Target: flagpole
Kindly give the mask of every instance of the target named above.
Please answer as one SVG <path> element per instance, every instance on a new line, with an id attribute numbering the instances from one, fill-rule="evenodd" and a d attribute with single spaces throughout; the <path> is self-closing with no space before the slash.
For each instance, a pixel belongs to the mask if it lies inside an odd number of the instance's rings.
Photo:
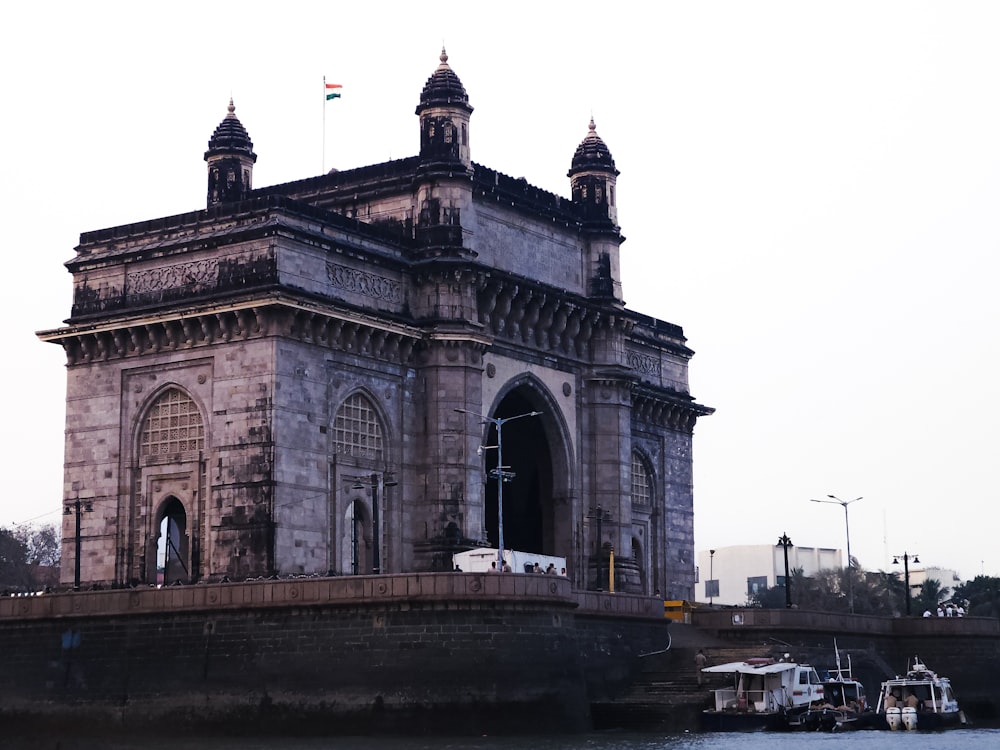
<path id="1" fill-rule="evenodd" d="M 322 105 L 323 109 L 322 124 L 323 131 L 322 138 L 322 151 L 321 174 L 325 174 L 325 147 L 326 125 L 326 120 L 325 116 L 326 108 L 326 79 L 324 74 L 323 79 L 323 96 Z"/>

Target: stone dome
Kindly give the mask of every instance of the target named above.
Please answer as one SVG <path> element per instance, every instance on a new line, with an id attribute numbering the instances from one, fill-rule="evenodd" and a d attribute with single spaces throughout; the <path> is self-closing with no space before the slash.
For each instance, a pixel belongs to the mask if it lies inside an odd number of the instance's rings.
<path id="1" fill-rule="evenodd" d="M 210 155 L 221 154 L 243 154 L 249 156 L 254 162 L 257 156 L 253 152 L 253 145 L 247 131 L 235 114 L 235 109 L 232 99 L 230 99 L 227 115 L 217 127 L 208 143 L 208 150 L 205 155 L 206 160 Z"/>
<path id="2" fill-rule="evenodd" d="M 592 117 L 589 124 L 589 132 L 577 148 L 572 159 L 571 167 L 568 176 L 587 171 L 600 170 L 612 172 L 619 175 L 610 151 L 604 142 L 596 132 L 596 127 Z"/>
<path id="3" fill-rule="evenodd" d="M 426 108 L 445 105 L 457 106 L 469 112 L 473 109 L 468 102 L 468 96 L 458 76 L 448 64 L 448 55 L 443 47 L 440 57 L 440 65 L 428 79 L 420 96 L 420 103 L 415 111 L 418 115 Z"/>

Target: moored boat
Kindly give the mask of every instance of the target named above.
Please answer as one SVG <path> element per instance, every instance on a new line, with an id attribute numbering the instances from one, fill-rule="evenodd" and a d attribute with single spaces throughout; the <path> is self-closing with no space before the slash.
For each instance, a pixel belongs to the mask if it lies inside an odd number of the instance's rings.
<path id="1" fill-rule="evenodd" d="M 849 654 L 847 668 L 842 667 L 839 649 L 835 646 L 837 669 L 820 678 L 823 689 L 823 699 L 821 703 L 813 703 L 806 707 L 787 712 L 787 720 L 790 728 L 818 731 L 840 731 L 854 729 L 869 728 L 873 725 L 876 714 L 867 701 L 864 685 L 853 677 Z"/>
<path id="2" fill-rule="evenodd" d="M 728 674 L 731 678 L 730 685 L 713 691 L 714 706 L 702 712 L 702 728 L 707 731 L 783 730 L 789 728 L 788 719 L 789 712 L 806 709 L 810 704 L 823 699 L 823 687 L 816 671 L 812 666 L 791 661 L 787 655 L 782 659 L 762 658 L 707 667 L 701 672 L 715 674 Z"/>
<path id="3" fill-rule="evenodd" d="M 876 726 L 893 730 L 931 730 L 966 724 L 966 717 L 960 709 L 949 680 L 928 669 L 917 656 L 905 675 L 886 680 L 882 684 L 876 712 L 880 719 Z"/>

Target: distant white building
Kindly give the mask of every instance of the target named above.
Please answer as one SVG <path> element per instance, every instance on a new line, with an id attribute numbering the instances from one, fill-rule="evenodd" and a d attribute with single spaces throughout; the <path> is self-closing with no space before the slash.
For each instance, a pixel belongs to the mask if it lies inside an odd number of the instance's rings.
<path id="1" fill-rule="evenodd" d="M 764 589 L 784 584 L 785 567 L 783 546 L 779 545 L 741 545 L 698 551 L 698 582 L 696 588 L 696 601 L 726 605 L 745 605 L 750 595 Z M 789 545 L 788 550 L 788 571 L 801 568 L 806 576 L 812 576 L 820 570 L 843 567 L 843 555 L 840 549 L 823 548 Z"/>
<path id="2" fill-rule="evenodd" d="M 963 582 L 956 571 L 937 567 L 924 567 L 919 569 L 909 568 L 909 583 L 911 591 L 911 596 L 918 596 L 921 592 L 922 585 L 927 580 L 937 580 L 942 589 L 948 589 L 942 600 L 947 601 L 951 599 L 955 588 Z M 894 571 L 900 580 L 904 580 L 904 571 L 902 569 Z M 902 568 L 902 564 L 897 567 Z"/>

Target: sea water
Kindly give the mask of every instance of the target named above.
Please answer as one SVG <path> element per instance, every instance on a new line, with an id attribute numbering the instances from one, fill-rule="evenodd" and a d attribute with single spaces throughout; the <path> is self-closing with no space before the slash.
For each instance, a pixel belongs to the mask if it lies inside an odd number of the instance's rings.
<path id="1" fill-rule="evenodd" d="M 237 738 L 147 737 L 140 740 L 89 740 L 68 738 L 24 744 L 26 740 L 0 739 L 0 748 L 24 748 L 28 750 L 164 750 L 995 750 L 1000 747 L 1000 729 L 961 728 L 932 733 L 916 732 L 863 731 L 834 733 L 696 733 L 665 735 L 612 732 L 575 735 L 524 737 L 429 737 L 407 738 L 385 737 L 287 738 Z"/>

